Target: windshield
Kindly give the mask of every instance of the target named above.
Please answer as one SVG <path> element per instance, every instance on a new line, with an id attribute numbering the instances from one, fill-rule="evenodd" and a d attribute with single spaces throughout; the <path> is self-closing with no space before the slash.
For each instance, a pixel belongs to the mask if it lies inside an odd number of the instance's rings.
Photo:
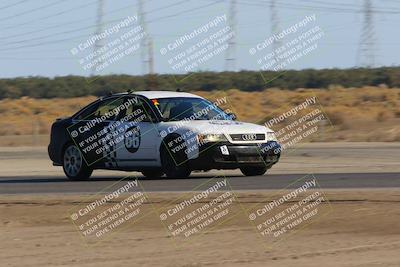
<path id="1" fill-rule="evenodd" d="M 178 97 L 176 98 L 170 98 L 152 99 L 153 104 L 157 107 L 165 121 L 195 120 L 231 120 L 230 116 L 229 116 L 222 110 L 212 103 L 204 99 L 200 98 L 194 98 Z"/>

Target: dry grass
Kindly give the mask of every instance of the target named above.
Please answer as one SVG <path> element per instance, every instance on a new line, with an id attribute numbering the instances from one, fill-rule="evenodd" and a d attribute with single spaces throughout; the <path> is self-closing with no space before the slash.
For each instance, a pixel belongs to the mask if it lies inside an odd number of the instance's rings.
<path id="1" fill-rule="evenodd" d="M 230 106 L 238 116 L 240 120 L 261 123 L 288 110 L 301 103 L 307 98 L 316 96 L 324 112 L 331 122 L 333 126 L 330 132 L 324 135 L 323 141 L 400 141 L 400 89 L 392 89 L 375 87 L 353 88 L 344 88 L 336 86 L 332 86 L 328 90 L 312 89 L 298 89 L 294 91 L 275 89 L 271 89 L 260 92 L 246 92 L 235 90 L 228 90 L 226 94 L 231 104 Z M 220 92 L 195 92 L 211 100 L 224 95 Z M 320 141 L 320 139 L 316 139 L 313 141 Z"/>
<path id="2" fill-rule="evenodd" d="M 2 116 L 0 118 L 0 135 L 20 135 L 43 134 L 48 134 L 52 123 L 56 118 L 69 116 L 97 98 L 89 95 L 89 97 L 84 97 L 68 99 L 34 99 L 25 97 L 16 100 L 12 99 L 0 100 L 0 112 Z"/>
<path id="3" fill-rule="evenodd" d="M 392 89 L 375 87 L 353 88 L 333 87 L 327 90 L 309 89 L 299 89 L 292 91 L 276 89 L 271 89 L 260 92 L 245 92 L 233 89 L 228 91 L 200 92 L 194 93 L 212 99 L 226 95 L 230 104 L 229 108 L 238 115 L 239 119 L 245 121 L 261 123 L 272 117 L 280 114 L 301 103 L 308 97 L 316 96 L 325 112 L 334 126 L 330 132 L 324 135 L 324 141 L 400 141 L 400 89 Z M 0 135 L 45 135 L 49 133 L 51 124 L 56 118 L 70 115 L 96 98 L 92 96 L 69 99 L 37 99 L 23 98 L 15 100 L 7 99 L 0 101 Z"/>

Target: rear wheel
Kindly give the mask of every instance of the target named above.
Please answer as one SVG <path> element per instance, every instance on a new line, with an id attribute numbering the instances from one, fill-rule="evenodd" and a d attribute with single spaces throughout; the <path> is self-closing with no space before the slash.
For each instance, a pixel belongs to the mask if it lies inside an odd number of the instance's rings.
<path id="1" fill-rule="evenodd" d="M 73 144 L 69 144 L 71 145 L 68 145 L 64 152 L 63 157 L 63 169 L 66 176 L 71 180 L 87 180 L 91 175 L 93 170 L 89 167 L 87 165 L 83 159 L 82 155 L 79 149 Z"/>
<path id="2" fill-rule="evenodd" d="M 164 175 L 164 172 L 161 170 L 148 170 L 140 172 L 147 178 L 159 178 Z"/>
<path id="3" fill-rule="evenodd" d="M 246 176 L 254 176 L 261 175 L 265 174 L 268 168 L 265 166 L 261 166 L 263 167 L 244 167 L 240 168 L 241 172 Z"/>
<path id="4" fill-rule="evenodd" d="M 176 152 L 172 152 L 175 150 L 172 148 L 169 149 L 166 145 L 162 148 L 161 153 L 161 158 L 163 170 L 167 177 L 170 178 L 185 178 L 189 176 L 191 172 L 186 161 L 187 161 L 187 158 L 185 153 L 182 148 Z"/>

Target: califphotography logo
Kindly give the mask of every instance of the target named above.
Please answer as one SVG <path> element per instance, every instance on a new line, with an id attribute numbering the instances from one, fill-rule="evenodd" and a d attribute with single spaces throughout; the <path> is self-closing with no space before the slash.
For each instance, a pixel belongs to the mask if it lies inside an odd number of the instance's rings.
<path id="1" fill-rule="evenodd" d="M 248 220 L 255 226 L 257 231 L 265 242 L 268 248 L 285 239 L 294 235 L 297 231 L 305 229 L 305 227 L 330 213 L 332 209 L 329 201 L 320 187 L 317 180 L 314 175 L 308 175 L 299 179 L 290 185 L 290 190 L 289 188 L 279 191 L 273 198 L 248 209 Z"/>
<path id="2" fill-rule="evenodd" d="M 144 30 L 143 26 L 138 25 L 138 16 L 129 16 L 110 27 L 104 30 L 99 27 L 100 32 L 97 32 L 92 36 L 83 42 L 78 44 L 70 50 L 71 54 L 78 59 L 79 64 L 86 73 L 94 75 L 98 75 L 105 72 L 104 71 L 109 67 L 126 57 L 131 57 L 139 51 L 142 40 L 147 34 Z"/>
<path id="3" fill-rule="evenodd" d="M 271 36 L 259 43 L 254 47 L 250 48 L 249 52 L 251 56 L 261 55 L 257 61 L 257 64 L 260 65 L 260 69 L 264 71 L 270 70 L 279 71 L 287 68 L 291 64 L 310 53 L 318 47 L 318 40 L 325 34 L 318 25 L 311 28 L 309 26 L 315 24 L 316 18 L 316 14 L 306 16 L 303 20 L 296 23 L 279 33 Z M 274 51 L 265 53 L 271 46 Z"/>
<path id="4" fill-rule="evenodd" d="M 161 223 L 163 224 L 169 236 L 171 236 L 175 244 L 178 248 L 193 242 L 198 238 L 205 235 L 207 232 L 216 230 L 223 227 L 221 225 L 242 211 L 236 206 L 237 199 L 230 186 L 226 177 L 214 177 L 193 189 L 193 191 L 183 194 L 176 200 L 163 207 L 157 209 Z"/>
<path id="5" fill-rule="evenodd" d="M 292 152 L 305 142 L 312 140 L 321 141 L 332 131 L 333 126 L 329 118 L 324 111 L 316 96 L 313 96 L 305 99 L 300 104 L 289 109 L 277 115 L 267 116 L 267 120 L 263 124 L 270 129 L 274 129 L 274 135 L 279 143 L 280 147 L 272 146 L 260 146 L 260 152 L 274 151 L 275 154 L 283 152 L 288 153 Z"/>
<path id="6" fill-rule="evenodd" d="M 151 210 L 147 211 L 144 207 L 145 202 L 148 202 L 147 197 L 140 187 L 138 180 L 130 180 L 130 177 L 126 177 L 96 195 L 79 204 L 79 206 L 70 210 L 70 218 L 76 229 L 86 243 L 92 245 L 105 240 L 114 233 L 131 225 L 148 215 Z"/>
<path id="7" fill-rule="evenodd" d="M 222 14 L 216 16 L 207 22 L 196 27 L 192 30 L 183 34 L 160 49 L 160 54 L 165 57 L 172 71 L 179 74 L 197 71 L 200 70 L 209 65 L 208 63 L 225 52 L 229 46 L 229 42 L 235 37 L 235 33 L 228 23 L 227 14 Z M 189 77 L 187 76 L 182 79 Z"/>

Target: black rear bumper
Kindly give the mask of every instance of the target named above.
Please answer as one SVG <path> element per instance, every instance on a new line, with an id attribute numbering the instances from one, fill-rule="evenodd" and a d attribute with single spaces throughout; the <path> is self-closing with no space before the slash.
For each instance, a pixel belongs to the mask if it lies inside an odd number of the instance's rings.
<path id="1" fill-rule="evenodd" d="M 275 141 L 271 141 L 263 144 L 239 145 L 228 143 L 208 144 L 200 148 L 199 158 L 189 160 L 189 165 L 191 169 L 196 170 L 225 169 L 235 169 L 246 166 L 265 166 L 269 168 L 279 161 L 281 148 L 279 144 Z M 226 146 L 229 152 L 229 155 L 224 155 L 221 150 L 221 146 Z"/>

